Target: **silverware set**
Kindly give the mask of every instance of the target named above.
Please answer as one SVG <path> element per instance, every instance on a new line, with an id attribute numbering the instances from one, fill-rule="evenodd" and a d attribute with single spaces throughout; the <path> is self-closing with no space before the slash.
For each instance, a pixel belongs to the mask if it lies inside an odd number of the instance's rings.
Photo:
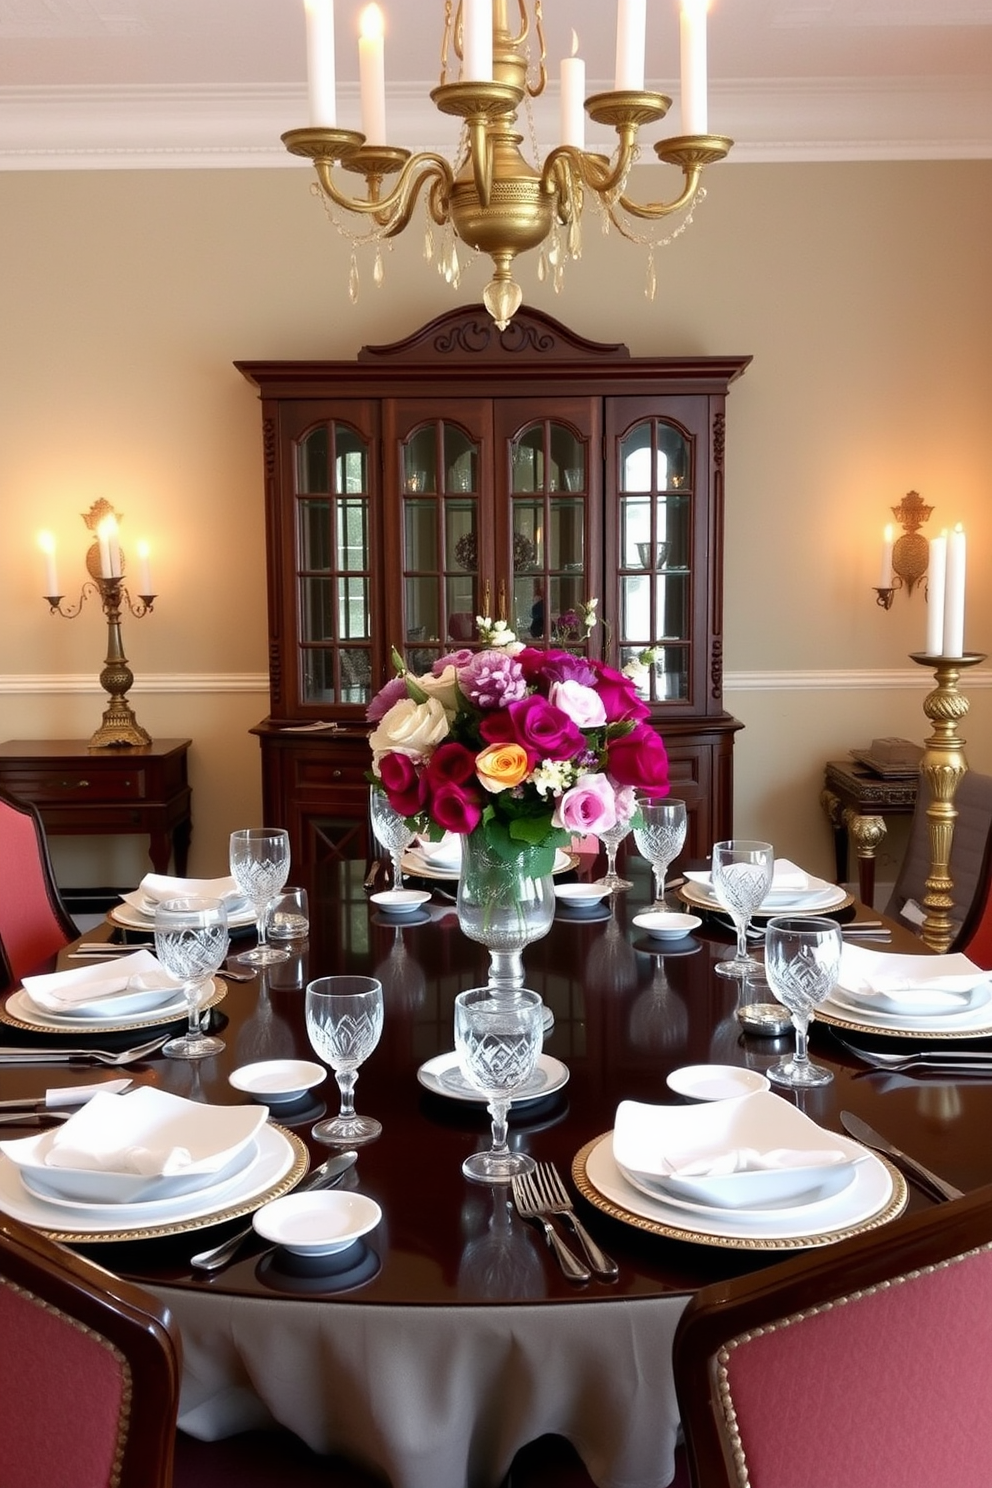
<path id="1" fill-rule="evenodd" d="M 917 1070 L 942 1072 L 959 1078 L 963 1076 L 986 1077 L 992 1075 L 992 1050 L 973 1050 L 956 1048 L 952 1046 L 915 1049 L 906 1053 L 887 1053 L 864 1049 L 840 1037 L 836 1030 L 832 1030 L 833 1035 L 842 1046 L 870 1067 L 854 1077 L 880 1072 L 901 1073 Z"/>
<path id="2" fill-rule="evenodd" d="M 169 1034 L 162 1034 L 151 1040 L 135 1047 L 119 1051 L 110 1051 L 88 1048 L 74 1048 L 0 1047 L 0 1066 L 15 1064 L 52 1064 L 75 1063 L 107 1065 L 117 1067 L 124 1067 L 145 1059 L 160 1049 L 167 1040 Z"/>
<path id="3" fill-rule="evenodd" d="M 916 1159 L 911 1157 L 884 1137 L 859 1117 L 848 1111 L 841 1111 L 840 1116 L 841 1123 L 850 1136 L 864 1145 L 886 1156 L 915 1180 L 918 1186 L 939 1201 L 948 1201 L 963 1197 L 963 1192 L 943 1179 Z"/>
<path id="4" fill-rule="evenodd" d="M 617 1264 L 603 1252 L 589 1234 L 576 1214 L 566 1189 L 554 1164 L 539 1162 L 533 1174 L 516 1177 L 511 1181 L 514 1203 L 520 1216 L 537 1224 L 543 1231 L 549 1247 L 555 1254 L 566 1279 L 579 1283 L 589 1282 L 593 1272 L 607 1280 L 615 1279 L 618 1273 Z M 580 1243 L 585 1254 L 586 1264 L 574 1253 L 561 1237 L 551 1221 L 553 1217 L 562 1218 Z"/>

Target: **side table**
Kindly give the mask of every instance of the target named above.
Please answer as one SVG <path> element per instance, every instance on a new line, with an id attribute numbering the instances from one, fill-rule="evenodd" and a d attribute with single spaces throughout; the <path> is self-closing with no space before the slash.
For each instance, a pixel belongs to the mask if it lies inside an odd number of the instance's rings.
<path id="1" fill-rule="evenodd" d="M 174 854 L 176 874 L 185 876 L 191 832 L 191 793 L 187 778 L 187 755 L 191 740 L 166 739 L 135 747 L 90 749 L 84 740 L 8 741 L 0 745 L 0 787 L 37 805 L 47 832 L 53 835 L 146 835 L 150 838 L 149 855 L 154 871 L 165 874 Z"/>
<path id="2" fill-rule="evenodd" d="M 852 760 L 829 762 L 825 768 L 825 781 L 820 800 L 834 830 L 837 881 L 842 882 L 847 878 L 849 838 L 854 841 L 858 862 L 859 897 L 867 906 L 873 906 L 876 852 L 886 833 L 885 816 L 910 816 L 915 808 L 919 776 L 887 778 Z"/>

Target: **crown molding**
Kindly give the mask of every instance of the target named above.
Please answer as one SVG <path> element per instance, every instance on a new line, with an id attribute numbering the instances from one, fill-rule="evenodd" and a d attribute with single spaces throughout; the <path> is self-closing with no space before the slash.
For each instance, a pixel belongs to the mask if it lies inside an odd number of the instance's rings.
<path id="1" fill-rule="evenodd" d="M 306 120 L 305 90 L 275 85 L 249 87 L 0 87 L 0 170 L 108 169 L 309 168 L 282 148 L 280 133 Z M 983 77 L 955 78 L 796 79 L 712 84 L 710 103 L 710 124 L 736 141 L 731 163 L 992 158 L 992 91 Z M 429 104 L 428 85 L 391 85 L 388 98 L 390 133 L 395 139 L 451 154 L 456 142 L 456 127 Z M 550 91 L 534 104 L 534 125 L 539 140 L 553 141 L 557 133 L 557 90 Z M 340 117 L 358 119 L 357 88 L 345 85 L 339 91 Z M 589 148 L 608 147 L 611 135 L 589 126 Z M 673 85 L 662 81 L 655 86 L 669 92 Z"/>

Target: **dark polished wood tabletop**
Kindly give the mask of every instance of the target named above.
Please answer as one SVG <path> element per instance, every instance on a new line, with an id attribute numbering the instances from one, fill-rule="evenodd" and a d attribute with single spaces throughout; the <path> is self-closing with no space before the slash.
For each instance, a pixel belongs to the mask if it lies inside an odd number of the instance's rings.
<path id="1" fill-rule="evenodd" d="M 436 885 L 430 912 L 407 922 L 386 920 L 363 890 L 365 863 L 329 865 L 311 881 L 311 935 L 304 951 L 246 984 L 231 984 L 216 1013 L 226 1050 L 195 1065 L 158 1057 L 135 1068 L 136 1077 L 188 1097 L 225 1104 L 247 1099 L 227 1082 L 235 1067 L 269 1057 L 313 1058 L 303 1017 L 305 983 L 316 975 L 349 971 L 375 974 L 384 984 L 385 1017 L 382 1041 L 359 1072 L 356 1107 L 382 1120 L 382 1136 L 362 1151 L 351 1183 L 380 1203 L 384 1218 L 371 1240 L 382 1264 L 374 1277 L 336 1300 L 419 1305 L 626 1299 L 692 1291 L 705 1283 L 782 1259 L 784 1252 L 722 1249 L 654 1236 L 608 1217 L 579 1198 L 578 1207 L 594 1237 L 619 1263 L 619 1279 L 577 1287 L 563 1279 L 539 1232 L 513 1217 L 520 1241 L 540 1257 L 543 1285 L 523 1298 L 494 1286 L 491 1274 L 477 1285 L 465 1258 L 493 1221 L 493 1207 L 506 1193 L 471 1183 L 460 1172 L 465 1155 L 489 1141 L 485 1109 L 433 1095 L 418 1083 L 418 1067 L 451 1047 L 455 993 L 486 981 L 487 953 L 459 931 L 450 883 Z M 632 857 L 627 864 L 636 888 L 615 896 L 612 915 L 601 919 L 555 919 L 549 935 L 524 951 L 526 981 L 555 1013 L 545 1051 L 567 1064 L 570 1077 L 563 1089 L 511 1115 L 511 1141 L 570 1174 L 573 1157 L 588 1141 L 611 1129 L 620 1099 L 675 1103 L 664 1077 L 681 1064 L 716 1062 L 760 1067 L 791 1042 L 744 1037 L 736 1018 L 737 983 L 713 973 L 714 962 L 727 953 L 729 932 L 704 923 L 690 953 L 666 952 L 631 923 L 647 896 L 646 866 Z M 834 1071 L 834 1081 L 802 1097 L 807 1115 L 837 1130 L 840 1110 L 849 1108 L 964 1191 L 992 1181 L 992 1078 L 967 1080 L 871 1074 L 821 1026 L 813 1025 L 810 1052 Z M 231 1222 L 160 1239 L 86 1246 L 102 1264 L 140 1280 L 214 1292 L 272 1296 L 257 1239 L 226 1270 L 208 1277 L 191 1273 L 188 1257 L 236 1228 Z M 308 1142 L 315 1163 L 327 1153 L 309 1137 L 314 1121 L 338 1104 L 332 1075 L 300 1107 L 274 1116 Z M 10 1067 L 1 1075 L 4 1096 L 39 1093 L 47 1085 L 79 1082 L 79 1069 Z M 889 948 L 926 953 L 921 943 L 897 928 Z M 932 1202 L 910 1183 L 910 1208 Z M 14 1043 L 26 1036 L 8 1028 L 3 1042 Z M 858 905 L 841 918 L 870 913 Z"/>

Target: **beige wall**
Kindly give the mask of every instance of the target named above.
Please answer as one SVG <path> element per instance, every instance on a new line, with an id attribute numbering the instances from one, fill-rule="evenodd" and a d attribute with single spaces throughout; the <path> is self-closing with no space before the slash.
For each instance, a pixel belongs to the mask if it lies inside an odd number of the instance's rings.
<path id="1" fill-rule="evenodd" d="M 634 354 L 752 354 L 755 362 L 730 394 L 728 426 L 727 705 L 746 725 L 737 746 L 737 831 L 772 837 L 780 851 L 829 872 L 831 841 L 817 801 L 823 761 L 885 734 L 924 738 L 928 675 L 906 659 L 924 644 L 924 598 L 898 595 L 888 615 L 873 603 L 881 531 L 891 506 L 913 487 L 937 508 L 929 529 L 964 521 L 971 550 L 967 645 L 982 650 L 992 640 L 992 600 L 985 582 L 992 535 L 987 483 L 992 472 L 992 275 L 992 162 L 720 166 L 690 230 L 658 255 L 658 296 L 652 306 L 643 297 L 644 255 L 587 225 L 584 261 L 569 266 L 560 299 L 522 262 L 525 297 L 593 339 L 625 341 Z M 231 365 L 236 358 L 348 358 L 365 342 L 389 341 L 482 290 L 482 265 L 468 269 L 457 297 L 420 260 L 422 232 L 416 225 L 386 258 L 386 287 L 375 291 L 366 254 L 358 308 L 346 297 L 348 246 L 327 222 L 304 169 L 0 174 L 2 371 L 0 474 L 4 542 L 0 548 L 0 738 L 87 736 L 98 720 L 105 627 L 92 601 L 72 623 L 47 615 L 35 535 L 42 525 L 57 531 L 62 585 L 72 594 L 81 581 L 85 531 L 78 515 L 102 494 L 125 514 L 124 543 L 148 536 L 160 598 L 151 617 L 124 626 L 138 717 L 155 734 L 193 739 L 194 872 L 222 871 L 228 830 L 260 818 L 257 746 L 247 729 L 265 714 L 266 638 L 260 436 L 256 396 Z M 133 882 L 145 866 L 139 844 L 54 841 L 60 874 L 67 883 Z M 969 676 L 971 711 L 963 728 L 973 766 L 992 771 L 990 670 Z"/>

